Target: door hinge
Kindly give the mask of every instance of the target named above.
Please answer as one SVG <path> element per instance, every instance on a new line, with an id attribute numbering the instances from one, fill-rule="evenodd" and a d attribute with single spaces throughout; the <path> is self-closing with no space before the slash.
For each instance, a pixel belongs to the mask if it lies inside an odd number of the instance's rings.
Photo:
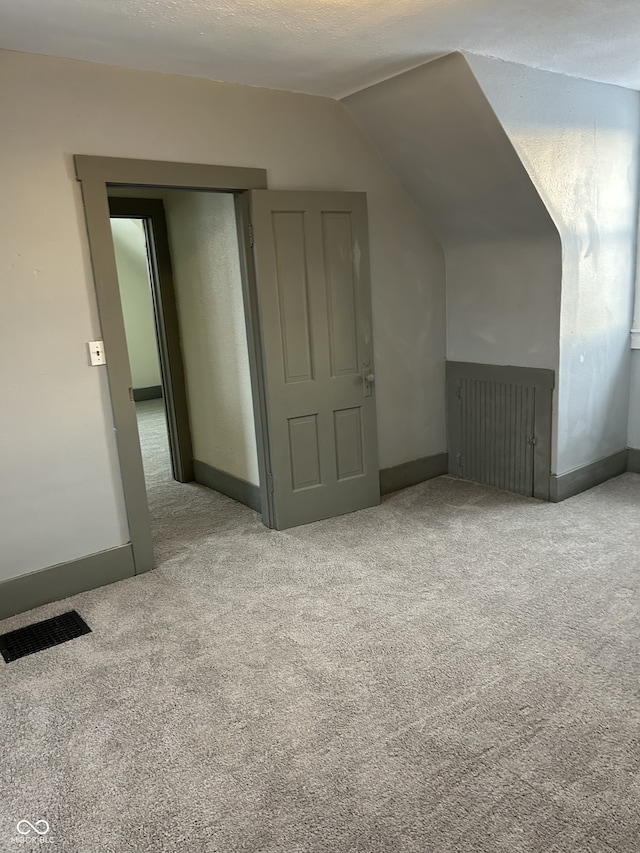
<path id="1" fill-rule="evenodd" d="M 456 456 L 456 461 L 459 468 L 462 469 L 463 465 L 463 456 L 461 453 L 457 453 Z"/>
<path id="2" fill-rule="evenodd" d="M 274 492 L 274 480 L 273 475 L 270 471 L 267 476 L 268 485 L 268 489 L 269 493 L 273 494 Z"/>
<path id="3" fill-rule="evenodd" d="M 537 443 L 537 438 L 534 436 L 530 436 L 532 437 L 527 438 L 527 443 L 535 446 Z"/>
<path id="4" fill-rule="evenodd" d="M 254 246 L 254 231 L 252 222 L 249 222 L 248 227 L 249 237 L 250 247 L 253 248 Z"/>
<path id="5" fill-rule="evenodd" d="M 461 400 L 462 396 L 462 383 L 458 383 L 456 390 L 456 395 L 459 400 Z"/>

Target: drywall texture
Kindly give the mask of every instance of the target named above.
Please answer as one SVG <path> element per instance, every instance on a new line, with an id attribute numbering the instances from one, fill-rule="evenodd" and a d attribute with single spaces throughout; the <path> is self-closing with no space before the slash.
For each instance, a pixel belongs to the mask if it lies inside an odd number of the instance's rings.
<path id="1" fill-rule="evenodd" d="M 557 420 L 557 474 L 565 473 L 621 450 L 627 445 L 630 357 L 629 338 L 632 316 L 638 199 L 638 139 L 640 128 L 640 93 L 549 73 L 478 56 L 466 57 L 545 202 L 562 238 L 563 256 Z"/>
<path id="2" fill-rule="evenodd" d="M 164 196 L 175 285 L 185 372 L 194 458 L 256 485 L 259 481 L 256 440 L 234 202 L 232 194 L 179 191 L 165 191 Z"/>
<path id="3" fill-rule="evenodd" d="M 421 214 L 340 103 L 326 99 L 4 51 L 0 55 L 0 147 L 5 165 L 0 203 L 3 285 L 0 295 L 0 383 L 3 389 L 3 418 L 0 579 L 11 577 L 122 544 L 128 540 L 105 369 L 89 367 L 86 343 L 100 334 L 80 190 L 74 175 L 72 153 L 260 167 L 267 168 L 270 187 L 278 189 L 366 190 L 369 208 L 380 465 L 385 468 L 446 450 L 444 406 L 444 275 L 441 249 L 429 233 Z"/>
<path id="4" fill-rule="evenodd" d="M 111 223 L 121 299 L 133 386 L 135 388 L 145 388 L 161 385 L 160 365 L 155 331 L 154 312 L 150 286 L 146 248 L 146 240 L 142 219 L 111 218 Z"/>
<path id="5" fill-rule="evenodd" d="M 587 78 L 621 83 L 631 88 L 640 88 L 636 35 L 640 28 L 640 9 L 636 0 L 617 0 L 613 3 L 546 0 L 475 0 L 401 0 L 392 3 L 379 0 L 282 0 L 190 0 L 186 4 L 170 0 L 118 0 L 110 3 L 87 0 L 24 0 L 3 3 L 2 41 L 6 48 L 220 80 L 336 96 L 362 88 L 450 50 L 452 46 Z"/>
<path id="6" fill-rule="evenodd" d="M 561 253 L 558 234 L 538 193 L 462 55 L 456 52 L 347 98 L 345 104 L 430 221 L 444 248 L 446 257 L 447 359 L 557 369 L 559 320 Z"/>

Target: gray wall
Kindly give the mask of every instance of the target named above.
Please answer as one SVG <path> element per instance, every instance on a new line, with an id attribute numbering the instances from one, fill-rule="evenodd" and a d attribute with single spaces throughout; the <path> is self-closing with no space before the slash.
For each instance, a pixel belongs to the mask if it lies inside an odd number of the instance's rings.
<path id="1" fill-rule="evenodd" d="M 640 130 L 640 94 L 621 88 L 544 72 L 489 58 L 467 55 L 468 61 L 545 202 L 562 237 L 563 257 L 559 376 L 557 414 L 558 422 L 557 473 L 562 474 L 616 452 L 627 445 L 630 363 L 629 332 L 631 325 L 638 205 L 638 141 Z"/>
<path id="2" fill-rule="evenodd" d="M 155 329 L 154 312 L 149 279 L 145 234 L 142 219 L 113 218 L 111 222 L 128 351 L 133 384 L 133 388 L 145 388 L 161 385 L 161 375 Z"/>
<path id="3" fill-rule="evenodd" d="M 0 293 L 0 383 L 3 389 L 2 489 L 0 495 L 0 580 L 117 546 L 128 541 L 106 371 L 89 366 L 86 342 L 101 337 L 79 185 L 74 176 L 72 153 L 261 167 L 266 168 L 272 189 L 366 190 L 369 206 L 380 463 L 385 467 L 445 450 L 444 379 L 444 270 L 441 249 L 429 233 L 422 215 L 340 103 L 327 99 L 0 50 L 0 147 L 6 164 L 0 201 L 3 283 Z"/>
<path id="4" fill-rule="evenodd" d="M 175 285 L 185 372 L 194 458 L 256 485 L 259 481 L 256 440 L 234 202 L 232 194 L 179 191 L 163 191 Z"/>

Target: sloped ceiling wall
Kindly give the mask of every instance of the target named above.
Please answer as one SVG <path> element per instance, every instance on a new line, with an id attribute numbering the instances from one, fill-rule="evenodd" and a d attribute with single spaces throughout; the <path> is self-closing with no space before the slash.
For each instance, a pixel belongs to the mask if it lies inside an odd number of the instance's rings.
<path id="1" fill-rule="evenodd" d="M 630 361 L 637 356 L 629 348 L 636 254 L 640 120 L 640 92 L 539 70 L 491 58 L 466 54 L 467 61 L 537 187 L 561 234 L 563 255 L 558 402 L 558 473 L 567 472 L 621 450 L 628 443 L 636 448 L 640 429 L 640 370 L 631 374 L 631 408 L 629 389 Z M 630 432 L 627 440 L 627 413 L 630 409 Z"/>
<path id="2" fill-rule="evenodd" d="M 431 223 L 443 246 L 446 260 L 447 352 L 448 359 L 554 368 L 558 375 L 555 395 L 553 473 L 563 474 L 618 452 L 626 446 L 630 380 L 629 334 L 633 297 L 638 201 L 640 93 L 473 55 L 451 54 L 347 98 L 344 103 Z M 638 440 L 640 418 L 630 412 L 630 443 Z M 640 399 L 640 388 L 631 377 L 632 401 Z"/>
<path id="3" fill-rule="evenodd" d="M 425 215 L 444 248 L 447 280 L 447 359 L 558 369 L 561 276 L 561 240 L 547 209 L 464 57 L 456 52 L 346 98 L 345 105 Z"/>
<path id="4" fill-rule="evenodd" d="M 406 189 L 429 218 L 436 234 L 446 246 L 470 240 L 510 236 L 545 236 L 554 231 L 547 210 L 521 161 L 463 55 L 453 53 L 347 97 L 343 102 L 399 177 Z"/>

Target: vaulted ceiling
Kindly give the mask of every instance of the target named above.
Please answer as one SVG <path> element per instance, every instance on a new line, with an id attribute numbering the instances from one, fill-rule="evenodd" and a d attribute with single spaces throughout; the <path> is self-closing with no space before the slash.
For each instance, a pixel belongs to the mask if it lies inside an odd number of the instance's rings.
<path id="1" fill-rule="evenodd" d="M 203 77 L 217 80 L 342 97 L 454 49 L 488 55 L 547 70 L 640 89 L 640 0 L 0 0 L 0 47 L 130 67 Z"/>

